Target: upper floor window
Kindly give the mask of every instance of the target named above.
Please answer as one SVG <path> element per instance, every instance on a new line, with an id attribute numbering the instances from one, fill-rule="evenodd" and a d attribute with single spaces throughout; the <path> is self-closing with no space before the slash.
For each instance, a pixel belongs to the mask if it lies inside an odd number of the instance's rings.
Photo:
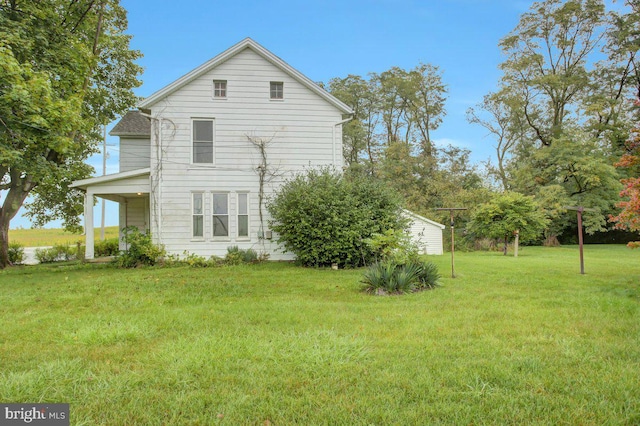
<path id="1" fill-rule="evenodd" d="M 283 99 L 284 97 L 283 86 L 283 82 L 270 82 L 270 99 Z"/>
<path id="2" fill-rule="evenodd" d="M 227 81 L 225 80 L 214 80 L 213 83 L 213 94 L 214 98 L 226 98 L 227 94 Z"/>
<path id="3" fill-rule="evenodd" d="M 193 120 L 192 128 L 193 126 L 193 163 L 206 163 L 213 164 L 214 123 L 214 120 L 210 119 L 205 120 L 201 119 Z"/>

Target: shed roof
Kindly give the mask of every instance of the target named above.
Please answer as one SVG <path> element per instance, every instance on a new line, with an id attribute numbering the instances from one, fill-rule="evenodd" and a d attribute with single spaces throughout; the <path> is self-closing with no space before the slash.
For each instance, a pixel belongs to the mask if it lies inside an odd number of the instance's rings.
<path id="1" fill-rule="evenodd" d="M 115 136 L 145 137 L 149 137 L 151 133 L 151 123 L 150 118 L 145 116 L 138 110 L 133 110 L 127 112 L 114 127 L 109 133 L 110 135 Z"/>

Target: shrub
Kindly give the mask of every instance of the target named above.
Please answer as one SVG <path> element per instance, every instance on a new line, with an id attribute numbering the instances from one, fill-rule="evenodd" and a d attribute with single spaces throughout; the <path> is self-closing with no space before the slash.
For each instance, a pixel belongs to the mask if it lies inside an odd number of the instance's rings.
<path id="1" fill-rule="evenodd" d="M 46 248 L 36 249 L 35 256 L 39 263 L 51 263 L 63 261 L 67 261 L 74 260 L 78 258 L 78 252 L 77 248 L 73 246 L 63 245 L 56 245 L 52 247 Z"/>
<path id="2" fill-rule="evenodd" d="M 349 266 L 362 266 L 374 260 L 377 254 L 365 241 L 375 234 L 403 228 L 407 222 L 399 216 L 401 201 L 397 193 L 381 183 L 370 177 L 355 175 L 349 178 L 343 176 L 329 168 L 308 170 L 285 182 L 268 204 L 267 207 L 273 219 L 269 222 L 271 227 L 278 235 L 278 241 L 287 250 L 295 254 L 299 263 L 308 266 L 328 266 L 336 264 L 342 267 Z"/>
<path id="3" fill-rule="evenodd" d="M 365 271 L 363 278 L 363 282 L 365 285 L 365 290 L 379 294 L 394 294 L 405 293 L 433 288 L 437 285 L 440 275 L 435 264 L 431 262 L 416 259 L 410 261 L 405 264 L 399 264 L 392 260 L 386 260 L 377 262 L 368 267 Z"/>
<path id="4" fill-rule="evenodd" d="M 151 266 L 156 264 L 164 257 L 165 253 L 164 247 L 153 243 L 150 234 L 141 232 L 136 226 L 132 226 L 123 229 L 124 239 L 127 246 L 126 250 L 122 251 L 116 262 L 119 266 L 127 268 L 145 265 Z"/>
<path id="5" fill-rule="evenodd" d="M 17 242 L 9 243 L 8 250 L 8 257 L 10 264 L 17 265 L 22 264 L 24 260 L 24 246 Z"/>
<path id="6" fill-rule="evenodd" d="M 118 256 L 119 250 L 119 240 L 116 236 L 116 238 L 112 238 L 98 241 L 95 244 L 94 249 L 94 253 L 96 257 Z"/>
<path id="7" fill-rule="evenodd" d="M 227 253 L 224 260 L 225 263 L 231 265 L 236 265 L 244 263 L 257 263 L 259 259 L 257 252 L 253 249 L 240 249 L 236 246 L 231 246 L 227 248 Z"/>

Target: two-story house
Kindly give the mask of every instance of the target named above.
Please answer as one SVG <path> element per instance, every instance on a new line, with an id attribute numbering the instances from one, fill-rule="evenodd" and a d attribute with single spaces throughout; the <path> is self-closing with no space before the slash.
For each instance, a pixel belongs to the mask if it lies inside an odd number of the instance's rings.
<path id="1" fill-rule="evenodd" d="M 109 134 L 120 137 L 120 173 L 73 182 L 73 186 L 86 191 L 85 212 L 86 258 L 94 258 L 93 200 L 95 196 L 119 202 L 119 228 L 134 226 L 151 233 L 154 242 L 164 245 L 168 253 L 181 255 L 186 252 L 208 257 L 212 255 L 223 256 L 231 245 L 267 252 L 273 259 L 287 259 L 292 257 L 280 251 L 268 228 L 265 200 L 284 179 L 305 168 L 327 165 L 342 169 L 342 125 L 350 119 L 352 110 L 278 57 L 251 39 L 247 38 L 142 101 L 138 110 L 127 113 Z M 438 228 L 440 251 L 442 246 L 442 230 Z"/>

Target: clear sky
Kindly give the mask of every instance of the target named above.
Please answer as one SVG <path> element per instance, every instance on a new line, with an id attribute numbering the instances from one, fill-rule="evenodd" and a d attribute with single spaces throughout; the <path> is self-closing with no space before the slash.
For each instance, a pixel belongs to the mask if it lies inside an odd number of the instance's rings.
<path id="1" fill-rule="evenodd" d="M 238 0 L 225 1 L 196 0 L 120 0 L 128 12 L 129 32 L 133 37 L 131 47 L 140 50 L 144 56 L 139 62 L 144 68 L 143 85 L 135 92 L 142 97 L 148 96 L 245 38 L 250 37 L 314 81 L 328 82 L 332 77 L 345 77 L 350 74 L 365 76 L 372 72 L 382 72 L 394 66 L 410 70 L 421 62 L 438 66 L 448 87 L 447 114 L 440 128 L 432 134 L 437 144 L 451 144 L 471 150 L 471 160 L 477 163 L 492 156 L 492 142 L 484 129 L 466 122 L 465 111 L 480 102 L 485 94 L 496 89 L 500 74 L 498 66 L 504 59 L 498 46 L 499 40 L 515 28 L 521 14 L 528 10 L 532 2 L 515 0 L 287 0 L 260 1 Z M 107 174 L 118 172 L 118 155 L 117 138 L 109 137 Z M 115 203 L 108 203 L 106 224 L 116 226 L 118 217 Z M 89 159 L 98 174 L 102 174 L 102 155 Z M 11 227 L 30 227 L 29 221 L 19 216 L 11 222 Z M 97 207 L 94 216 L 98 225 L 100 214 Z"/>

